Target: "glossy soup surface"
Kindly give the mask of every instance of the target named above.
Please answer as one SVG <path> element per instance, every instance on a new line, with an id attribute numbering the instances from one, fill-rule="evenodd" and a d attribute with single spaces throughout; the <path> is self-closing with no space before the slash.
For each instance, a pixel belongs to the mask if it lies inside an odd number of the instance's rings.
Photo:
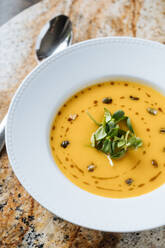
<path id="1" fill-rule="evenodd" d="M 165 180 L 165 133 L 161 133 L 160 129 L 165 127 L 165 97 L 152 88 L 142 84 L 131 82 L 113 81 L 115 82 L 107 82 L 89 87 L 79 92 L 72 97 L 63 105 L 54 119 L 50 134 L 50 144 L 53 158 L 61 171 L 70 181 L 82 189 L 95 194 L 106 197 L 119 198 L 124 198 L 138 196 L 149 192 L 157 188 L 163 184 Z M 143 140 L 143 146 L 135 150 L 131 150 L 122 158 L 117 160 L 113 160 L 115 166 L 111 166 L 105 154 L 99 151 L 94 148 L 90 147 L 90 139 L 92 134 L 98 127 L 91 121 L 86 113 L 87 109 L 97 121 L 102 121 L 104 112 L 104 106 L 112 113 L 120 109 L 124 111 L 126 115 L 130 117 L 134 129 L 137 136 Z M 158 111 L 156 115 L 149 114 L 146 109 L 149 107 L 153 108 Z M 112 97 L 112 104 L 106 104 L 101 101 L 106 97 Z M 96 167 L 93 172 L 88 172 L 88 166 L 93 163 Z M 69 145 L 65 148 L 60 145 L 64 141 L 69 141 Z M 77 115 L 75 120 L 70 120 L 69 115 Z M 129 96 L 137 96 L 139 100 L 132 100 Z M 127 185 L 126 180 L 132 178 L 132 183 Z M 156 161 L 156 165 L 152 161 Z"/>

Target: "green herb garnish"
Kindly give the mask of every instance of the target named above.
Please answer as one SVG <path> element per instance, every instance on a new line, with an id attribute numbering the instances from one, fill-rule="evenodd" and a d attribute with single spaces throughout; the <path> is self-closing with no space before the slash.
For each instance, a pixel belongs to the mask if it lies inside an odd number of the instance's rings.
<path id="1" fill-rule="evenodd" d="M 104 115 L 103 122 L 99 123 L 92 117 L 90 113 L 86 112 L 90 118 L 95 124 L 99 126 L 97 130 L 92 134 L 91 141 L 91 146 L 101 151 L 106 154 L 109 160 L 111 165 L 113 165 L 112 159 L 118 159 L 124 156 L 128 150 L 132 149 L 136 149 L 142 146 L 142 140 L 138 137 L 136 137 L 136 136 L 133 129 L 130 118 L 126 116 L 125 115 L 124 111 L 120 110 L 117 111 L 112 115 L 108 109 L 104 108 Z M 120 124 L 124 125 L 125 123 L 125 129 L 122 129 Z"/>

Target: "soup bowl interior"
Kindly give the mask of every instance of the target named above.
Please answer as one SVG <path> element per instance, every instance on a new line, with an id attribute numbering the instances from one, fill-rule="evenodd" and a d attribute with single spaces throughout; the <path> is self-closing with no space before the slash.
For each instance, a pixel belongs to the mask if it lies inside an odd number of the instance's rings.
<path id="1" fill-rule="evenodd" d="M 30 194 L 41 204 L 50 211 L 62 218 L 79 225 L 98 230 L 118 232 L 142 230 L 160 226 L 165 224 L 164 198 L 165 190 L 165 185 L 147 194 L 138 197 L 122 199 L 114 199 L 97 196 L 82 190 L 73 184 L 64 176 L 55 163 L 51 154 L 49 142 L 50 129 L 53 118 L 64 101 L 77 91 L 89 85 L 109 79 L 118 79 L 145 82 L 163 93 L 165 92 L 164 76 L 165 50 L 164 46 L 158 43 L 140 39 L 115 37 L 117 38 L 103 38 L 91 40 L 79 43 L 50 58 L 37 67 L 24 81 L 16 92 L 9 109 L 8 119 L 6 131 L 6 144 L 10 162 L 15 173 L 21 183 Z"/>

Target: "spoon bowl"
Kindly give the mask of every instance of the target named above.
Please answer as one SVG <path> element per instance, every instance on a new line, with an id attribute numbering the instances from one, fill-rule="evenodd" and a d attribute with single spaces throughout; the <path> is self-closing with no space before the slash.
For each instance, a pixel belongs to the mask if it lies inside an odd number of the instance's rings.
<path id="1" fill-rule="evenodd" d="M 60 16 L 55 17 L 45 24 L 40 33 L 37 40 L 36 45 L 36 55 L 38 60 L 41 61 L 54 54 L 66 48 L 71 44 L 72 40 L 72 26 L 71 22 L 67 16 L 63 15 L 58 15 Z"/>

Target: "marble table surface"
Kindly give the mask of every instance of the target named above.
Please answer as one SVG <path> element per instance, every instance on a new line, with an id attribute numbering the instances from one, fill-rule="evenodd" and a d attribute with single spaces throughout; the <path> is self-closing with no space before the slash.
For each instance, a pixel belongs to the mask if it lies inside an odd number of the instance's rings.
<path id="1" fill-rule="evenodd" d="M 25 9 L 37 3 L 42 0 L 11 0 L 7 0 L 3 1 L 4 0 L 0 1 L 0 26 L 8 21 L 13 17 L 18 14 Z"/>
<path id="2" fill-rule="evenodd" d="M 37 64 L 35 60 L 35 44 L 36 38 L 43 24 L 50 18 L 61 13 L 69 15 L 73 23 L 74 43 L 80 41 L 97 37 L 120 35 L 121 36 L 134 36 L 154 40 L 165 43 L 165 0 L 43 0 L 43 1 L 26 10 L 4 25 L 0 29 L 0 118 L 1 120 L 7 111 L 10 101 L 15 91 L 21 82 L 25 77 Z M 134 233 L 106 233 L 88 229 L 71 224 L 61 219 L 49 212 L 33 199 L 20 184 L 15 176 L 9 163 L 5 148 L 0 158 L 0 248 L 29 248 L 33 247 L 40 248 L 99 248 L 165 248 L 165 227 L 161 227 L 153 230 Z"/>

